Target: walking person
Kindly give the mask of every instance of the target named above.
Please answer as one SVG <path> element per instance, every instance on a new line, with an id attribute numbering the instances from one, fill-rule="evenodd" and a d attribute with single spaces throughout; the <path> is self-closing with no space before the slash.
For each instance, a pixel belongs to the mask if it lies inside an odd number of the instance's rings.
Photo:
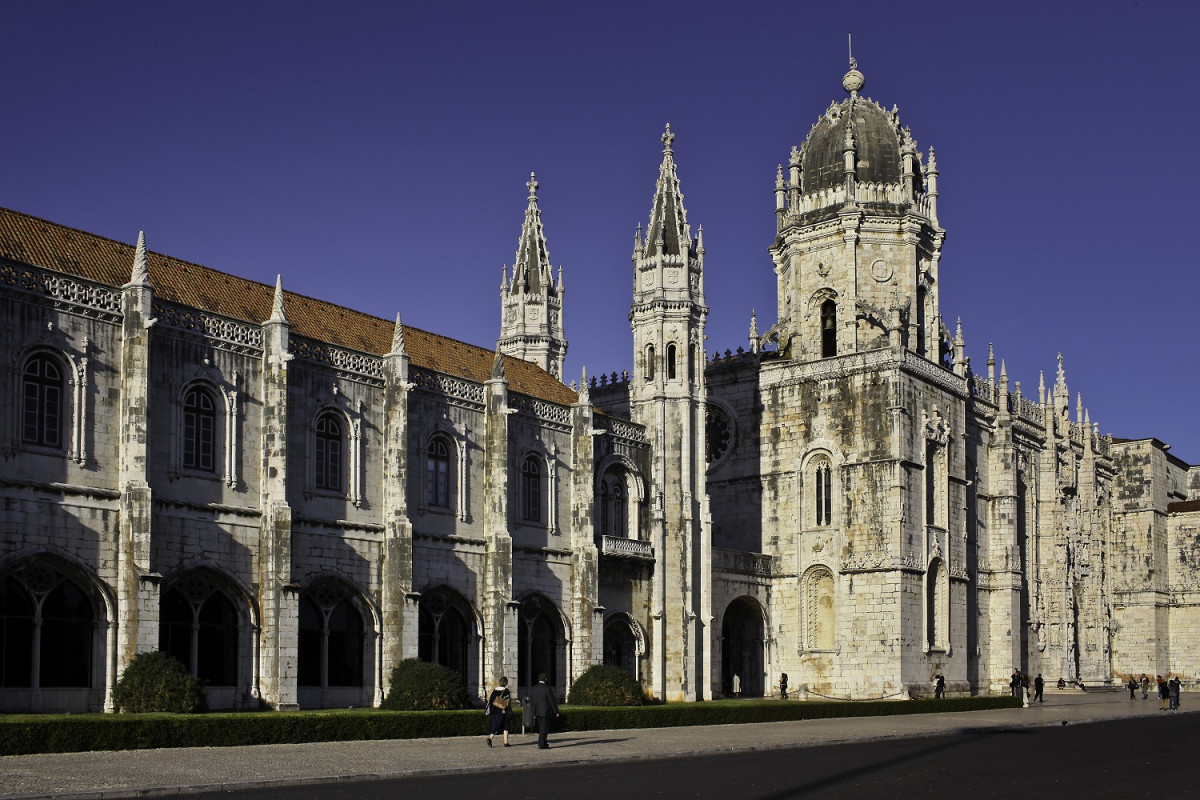
<path id="1" fill-rule="evenodd" d="M 1160 702 L 1160 710 L 1167 710 L 1167 707 L 1169 699 L 1169 688 L 1161 675 L 1157 675 L 1156 678 L 1157 691 Z"/>
<path id="2" fill-rule="evenodd" d="M 781 672 L 780 683 L 781 700 L 788 700 L 788 676 L 786 672 L 782 673 Z"/>
<path id="3" fill-rule="evenodd" d="M 1034 682 L 1034 691 L 1035 689 L 1034 700 L 1037 702 L 1044 702 L 1043 694 L 1044 688 L 1044 681 L 1041 673 L 1038 673 Z"/>
<path id="4" fill-rule="evenodd" d="M 1179 706 L 1181 683 L 1177 676 L 1173 676 L 1168 682 L 1169 704 L 1169 710 L 1177 711 Z"/>
<path id="5" fill-rule="evenodd" d="M 943 699 L 945 696 L 945 679 L 943 675 L 940 674 L 936 676 L 935 689 L 935 699 Z"/>
<path id="6" fill-rule="evenodd" d="M 544 672 L 538 675 L 538 684 L 531 689 L 529 699 L 532 713 L 538 729 L 538 749 L 550 749 L 547 740 L 550 724 L 550 716 L 559 717 L 559 710 L 554 694 L 553 689 L 546 684 L 547 679 Z"/>
<path id="7" fill-rule="evenodd" d="M 1127 686 L 1129 693 L 1129 700 L 1136 700 L 1136 693 L 1138 685 L 1134 678 L 1131 676 L 1127 684 Z"/>
<path id="8" fill-rule="evenodd" d="M 1142 700 L 1146 700 L 1148 696 L 1149 679 L 1146 674 L 1143 674 L 1140 679 L 1140 684 L 1141 690 Z"/>
<path id="9" fill-rule="evenodd" d="M 502 676 L 497 685 L 490 694 L 485 710 L 488 717 L 488 723 L 487 746 L 492 748 L 494 735 L 503 733 L 503 747 L 510 747 L 509 738 L 512 716 L 511 693 L 508 687 L 508 678 Z"/>

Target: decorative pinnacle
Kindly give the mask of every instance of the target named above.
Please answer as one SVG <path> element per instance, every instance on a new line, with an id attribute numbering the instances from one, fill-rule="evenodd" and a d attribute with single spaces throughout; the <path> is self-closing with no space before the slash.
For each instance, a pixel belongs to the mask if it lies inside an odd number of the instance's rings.
<path id="1" fill-rule="evenodd" d="M 403 356 L 406 352 L 404 337 L 404 330 L 400 312 L 397 312 L 394 330 L 391 353 Z"/>
<path id="2" fill-rule="evenodd" d="M 665 130 L 661 137 L 664 144 L 664 154 L 669 155 L 673 153 L 672 143 L 676 135 L 671 130 L 668 122 L 665 127 Z"/>
<path id="3" fill-rule="evenodd" d="M 502 354 L 498 345 L 493 362 L 492 373 L 492 379 L 497 380 L 504 380 L 506 376 Z"/>
<path id="4" fill-rule="evenodd" d="M 537 199 L 537 191 L 540 185 L 537 181 L 535 173 L 531 171 L 530 180 L 525 184 L 529 190 L 529 199 L 532 201 Z"/>
<path id="5" fill-rule="evenodd" d="M 856 59 L 851 55 L 849 59 L 850 70 L 844 75 L 842 84 L 844 89 L 854 97 L 862 89 L 865 84 L 865 78 L 862 72 L 859 71 Z"/>
<path id="6" fill-rule="evenodd" d="M 149 276 L 144 231 L 139 231 L 139 234 L 135 251 L 130 283 L 132 285 L 145 286 L 149 285 Z"/>
<path id="7" fill-rule="evenodd" d="M 585 365 L 582 369 L 582 374 L 580 382 L 580 387 L 578 393 L 578 402 L 582 404 L 585 403 L 590 403 L 590 391 L 586 367 Z"/>
<path id="8" fill-rule="evenodd" d="M 269 322 L 287 322 L 284 310 L 284 297 L 283 293 L 281 275 L 277 273 L 277 280 L 273 300 L 272 313 Z"/>

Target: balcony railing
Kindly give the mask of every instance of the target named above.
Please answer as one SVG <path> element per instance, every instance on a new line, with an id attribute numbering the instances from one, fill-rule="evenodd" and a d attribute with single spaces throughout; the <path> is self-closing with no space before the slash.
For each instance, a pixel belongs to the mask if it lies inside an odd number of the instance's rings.
<path id="1" fill-rule="evenodd" d="M 653 560 L 654 556 L 653 549 L 650 542 L 603 535 L 601 545 L 601 554 L 605 555 Z"/>

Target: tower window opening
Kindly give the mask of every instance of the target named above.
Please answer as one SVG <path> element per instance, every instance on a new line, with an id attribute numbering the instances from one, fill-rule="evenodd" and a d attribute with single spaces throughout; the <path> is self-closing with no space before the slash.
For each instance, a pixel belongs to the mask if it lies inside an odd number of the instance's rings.
<path id="1" fill-rule="evenodd" d="M 646 382 L 653 382 L 655 375 L 655 349 L 653 345 L 647 345 L 645 352 L 645 378 Z"/>
<path id="2" fill-rule="evenodd" d="M 837 313 L 836 302 L 832 299 L 828 299 L 821 305 L 821 338 L 822 358 L 837 356 Z"/>
<path id="3" fill-rule="evenodd" d="M 666 358 L 667 376 L 668 380 L 672 380 L 676 379 L 677 373 L 677 346 L 673 343 L 667 344 Z"/>

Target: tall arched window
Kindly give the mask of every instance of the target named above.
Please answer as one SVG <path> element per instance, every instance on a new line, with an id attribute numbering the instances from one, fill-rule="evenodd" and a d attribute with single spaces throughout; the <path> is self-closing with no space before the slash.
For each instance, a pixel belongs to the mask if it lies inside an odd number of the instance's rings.
<path id="1" fill-rule="evenodd" d="M 530 455 L 523 461 L 521 472 L 521 504 L 522 518 L 527 521 L 538 522 L 541 518 L 542 490 L 542 475 L 541 464 L 536 456 Z"/>
<path id="2" fill-rule="evenodd" d="M 926 578 L 927 606 L 927 632 L 929 648 L 941 648 L 945 646 L 947 627 L 947 613 L 942 560 L 936 558 L 930 563 Z"/>
<path id="3" fill-rule="evenodd" d="M 926 351 L 926 313 L 927 291 L 926 287 L 920 286 L 918 292 L 916 305 L 917 321 L 916 327 L 917 331 L 916 353 L 924 355 Z"/>
<path id="4" fill-rule="evenodd" d="M 837 308 L 836 303 L 832 298 L 824 301 L 821 306 L 821 349 L 823 358 L 837 356 Z"/>
<path id="5" fill-rule="evenodd" d="M 666 351 L 666 357 L 667 379 L 674 380 L 677 376 L 677 346 L 673 343 L 668 343 Z"/>
<path id="6" fill-rule="evenodd" d="M 610 528 L 610 522 L 609 522 L 611 511 L 610 507 L 609 490 L 607 482 L 602 482 L 599 489 L 598 498 L 598 527 L 601 535 L 608 535 Z"/>
<path id="7" fill-rule="evenodd" d="M 206 390 L 196 387 L 187 391 L 184 398 L 183 421 L 182 464 L 186 468 L 212 472 L 216 469 L 215 449 L 216 407 L 212 395 Z"/>
<path id="8" fill-rule="evenodd" d="M 431 440 L 427 449 L 426 490 L 426 501 L 429 506 L 441 508 L 450 508 L 450 446 L 444 437 L 438 436 Z"/>
<path id="9" fill-rule="evenodd" d="M 343 490 L 342 471 L 344 445 L 342 424 L 334 413 L 328 412 L 320 415 L 316 422 L 314 437 L 314 484 L 316 488 L 332 491 L 339 491 Z"/>
<path id="10" fill-rule="evenodd" d="M 815 462 L 813 471 L 814 481 L 814 506 L 815 512 L 814 521 L 816 526 L 821 527 L 832 525 L 832 498 L 833 494 L 832 471 L 829 461 L 822 458 Z"/>
<path id="11" fill-rule="evenodd" d="M 597 516 L 598 532 L 603 535 L 618 537 L 629 537 L 628 513 L 628 493 L 625 482 L 627 477 L 623 470 L 613 468 L 606 471 L 602 477 L 597 492 Z"/>
<path id="12" fill-rule="evenodd" d="M 27 361 L 23 375 L 23 413 L 22 438 L 25 443 L 57 448 L 62 446 L 64 378 L 60 365 L 51 357 L 44 355 L 35 355 Z"/>
<path id="13" fill-rule="evenodd" d="M 612 528 L 611 535 L 616 536 L 627 536 L 624 489 L 619 483 L 611 486 L 610 496 L 612 507 L 610 516 Z"/>
<path id="14" fill-rule="evenodd" d="M 656 358 L 655 348 L 653 344 L 646 346 L 645 353 L 645 380 L 649 382 L 654 380 L 655 376 Z"/>

